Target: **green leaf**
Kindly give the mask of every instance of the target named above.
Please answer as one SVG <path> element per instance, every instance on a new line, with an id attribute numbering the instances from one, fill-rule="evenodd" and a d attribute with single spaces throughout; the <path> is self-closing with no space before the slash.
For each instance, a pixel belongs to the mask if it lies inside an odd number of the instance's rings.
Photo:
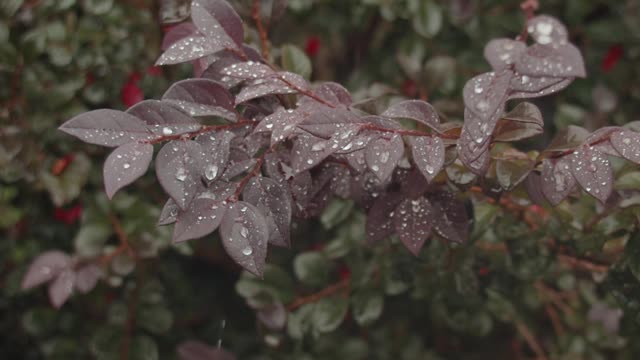
<path id="1" fill-rule="evenodd" d="M 372 291 L 359 291 L 352 298 L 352 310 L 353 316 L 356 322 L 361 325 L 367 325 L 372 323 L 381 316 L 384 305 L 384 298 L 380 293 Z"/>
<path id="2" fill-rule="evenodd" d="M 173 315 L 165 306 L 159 305 L 153 306 L 140 307 L 137 323 L 140 327 L 154 334 L 162 334 L 167 332 L 171 328 L 173 321 Z"/>
<path id="3" fill-rule="evenodd" d="M 287 332 L 290 337 L 294 339 L 302 339 L 307 332 L 311 329 L 311 316 L 313 312 L 315 304 L 306 304 L 302 306 L 294 312 L 289 313 L 287 320 Z"/>
<path id="4" fill-rule="evenodd" d="M 0 12 L 10 18 L 14 16 L 15 14 L 20 8 L 24 2 L 24 0 L 2 0 L 2 2 L 0 2 Z"/>
<path id="5" fill-rule="evenodd" d="M 281 60 L 283 69 L 300 75 L 309 80 L 312 70 L 312 66 L 311 62 L 305 53 L 301 49 L 294 45 L 290 44 L 286 44 L 281 47 Z"/>
<path id="6" fill-rule="evenodd" d="M 112 9 L 114 0 L 84 0 L 82 3 L 84 8 L 86 11 L 95 15 L 103 15 L 107 13 Z"/>
<path id="7" fill-rule="evenodd" d="M 617 179 L 615 185 L 615 190 L 640 190 L 640 171 L 633 171 L 624 174 Z"/>
<path id="8" fill-rule="evenodd" d="M 158 347 L 154 339 L 148 336 L 141 335 L 133 338 L 131 344 L 130 355 L 129 359 L 134 360 L 155 360 L 159 359 L 159 352 Z"/>
<path id="9" fill-rule="evenodd" d="M 101 254 L 105 243 L 112 233 L 112 228 L 106 224 L 100 223 L 91 223 L 82 226 L 74 238 L 74 244 L 76 252 L 79 256 L 86 257 L 94 257 Z"/>
<path id="10" fill-rule="evenodd" d="M 332 296 L 334 297 L 325 298 L 319 301 L 314 307 L 311 319 L 314 330 L 320 333 L 325 333 L 330 332 L 338 328 L 344 319 L 348 309 L 348 302 L 347 298 L 340 296 Z"/>
<path id="11" fill-rule="evenodd" d="M 420 0 L 416 11 L 413 16 L 412 23 L 414 30 L 419 34 L 425 37 L 430 38 L 434 37 L 441 30 L 443 19 L 442 9 L 433 0 Z"/>
<path id="12" fill-rule="evenodd" d="M 302 282 L 308 285 L 315 286 L 321 286 L 327 282 L 329 274 L 329 262 L 325 255 L 319 252 L 305 252 L 298 254 L 294 260 L 294 272 L 297 278 Z"/>
<path id="13" fill-rule="evenodd" d="M 325 228 L 329 229 L 333 228 L 344 221 L 352 212 L 354 206 L 354 202 L 349 200 L 345 200 L 336 198 L 332 200 L 329 204 L 324 210 L 320 217 L 321 222 Z"/>
<path id="14" fill-rule="evenodd" d="M 499 183 L 504 190 L 511 190 L 526 178 L 533 168 L 533 162 L 528 159 L 511 159 L 507 160 L 498 160 L 496 163 L 496 175 Z"/>

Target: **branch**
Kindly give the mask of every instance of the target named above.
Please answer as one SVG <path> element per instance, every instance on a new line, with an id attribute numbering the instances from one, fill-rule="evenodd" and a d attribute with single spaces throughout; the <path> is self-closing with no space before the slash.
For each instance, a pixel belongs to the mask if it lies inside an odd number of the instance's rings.
<path id="1" fill-rule="evenodd" d="M 269 45 L 268 40 L 267 31 L 261 20 L 260 15 L 260 4 L 261 0 L 253 0 L 253 6 L 252 17 L 256 24 L 257 29 L 260 37 L 262 52 L 262 54 L 265 60 L 269 60 Z"/>
<path id="2" fill-rule="evenodd" d="M 523 337 L 527 343 L 530 348 L 535 352 L 537 360 L 549 360 L 543 349 L 539 341 L 526 325 L 520 321 L 516 321 L 516 327 L 519 332 Z"/>
<path id="3" fill-rule="evenodd" d="M 171 135 L 163 136 L 146 141 L 146 143 L 153 144 L 160 143 L 166 141 L 183 139 L 188 138 L 192 138 L 201 134 L 214 131 L 219 131 L 241 127 L 247 125 L 256 125 L 257 123 L 253 121 L 249 120 L 242 120 L 235 123 L 228 124 L 222 125 L 215 125 L 203 126 L 199 129 L 195 131 L 186 133 Z"/>
<path id="4" fill-rule="evenodd" d="M 606 265 L 597 264 L 584 259 L 580 259 L 576 258 L 566 255 L 562 254 L 558 254 L 558 258 L 560 262 L 569 267 L 577 269 L 585 270 L 598 273 L 607 273 L 610 267 Z"/>
<path id="5" fill-rule="evenodd" d="M 301 297 L 296 299 L 287 306 L 287 311 L 292 311 L 306 304 L 310 303 L 314 303 L 318 301 L 323 298 L 330 296 L 336 293 L 349 288 L 350 284 L 350 278 L 347 277 L 339 282 L 328 287 L 314 294 L 305 297 Z"/>

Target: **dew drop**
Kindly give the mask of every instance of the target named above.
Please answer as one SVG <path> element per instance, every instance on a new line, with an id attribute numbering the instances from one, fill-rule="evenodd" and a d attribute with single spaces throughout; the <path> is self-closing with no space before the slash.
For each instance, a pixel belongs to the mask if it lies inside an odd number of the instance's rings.
<path id="1" fill-rule="evenodd" d="M 128 163 L 124 163 L 123 166 L 124 169 L 126 169 L 130 168 L 131 165 Z"/>
<path id="2" fill-rule="evenodd" d="M 164 127 L 162 130 L 163 135 L 168 136 L 173 134 L 173 130 L 172 129 L 168 127 Z"/>
<path id="3" fill-rule="evenodd" d="M 253 252 L 252 248 L 248 246 L 246 247 L 242 250 L 242 253 L 247 256 L 251 255 Z"/>

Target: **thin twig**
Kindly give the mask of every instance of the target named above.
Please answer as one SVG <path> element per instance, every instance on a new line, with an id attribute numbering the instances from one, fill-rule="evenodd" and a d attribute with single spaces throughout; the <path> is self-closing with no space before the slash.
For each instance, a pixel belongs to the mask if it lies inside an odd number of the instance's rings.
<path id="1" fill-rule="evenodd" d="M 525 340 L 530 348 L 535 352 L 537 360 L 549 360 L 538 340 L 535 336 L 525 324 L 520 321 L 516 321 L 516 327 L 519 332 Z"/>
<path id="2" fill-rule="evenodd" d="M 582 270 L 585 270 L 598 273 L 607 273 L 610 267 L 606 265 L 597 264 L 587 260 L 583 259 L 576 258 L 563 254 L 558 254 L 558 258 L 560 262 L 569 267 Z"/>
<path id="3" fill-rule="evenodd" d="M 261 44 L 262 54 L 265 60 L 269 60 L 269 47 L 267 31 L 260 17 L 260 4 L 261 0 L 254 0 L 253 5 L 252 16 L 257 28 L 260 38 Z"/>
<path id="4" fill-rule="evenodd" d="M 308 296 L 302 297 L 296 299 L 287 306 L 287 311 L 292 311 L 303 305 L 316 302 L 323 298 L 330 296 L 336 293 L 349 288 L 350 284 L 350 278 L 345 278 L 339 282 L 332 285 L 318 292 Z"/>

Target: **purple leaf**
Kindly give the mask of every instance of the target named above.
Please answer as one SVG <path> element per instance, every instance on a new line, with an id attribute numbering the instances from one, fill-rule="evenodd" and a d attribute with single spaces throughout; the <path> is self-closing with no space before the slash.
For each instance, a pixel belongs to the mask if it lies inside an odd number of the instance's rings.
<path id="1" fill-rule="evenodd" d="M 340 134 L 348 134 L 349 137 L 363 123 L 362 119 L 353 113 L 343 108 L 331 108 L 324 106 L 320 108 L 315 108 L 315 110 L 311 115 L 306 117 L 302 123 L 300 123 L 299 128 L 315 136 L 327 138 Z"/>
<path id="2" fill-rule="evenodd" d="M 169 198 L 165 204 L 162 210 L 157 223 L 158 226 L 167 225 L 173 223 L 177 220 L 177 217 L 180 209 L 173 199 Z"/>
<path id="3" fill-rule="evenodd" d="M 393 234 L 394 232 L 394 212 L 397 206 L 403 201 L 404 197 L 398 193 L 386 193 L 376 199 L 368 212 L 366 222 L 366 228 L 367 242 L 371 245 L 375 244 Z"/>
<path id="4" fill-rule="evenodd" d="M 257 132 L 271 132 L 271 144 L 272 146 L 287 139 L 295 131 L 298 124 L 304 121 L 308 114 L 300 111 L 299 110 L 287 109 L 280 107 L 272 114 L 264 118 L 258 125 L 254 131 Z"/>
<path id="5" fill-rule="evenodd" d="M 263 309 L 260 309 L 256 314 L 261 323 L 265 325 L 268 329 L 276 331 L 283 329 L 286 324 L 288 314 L 286 309 L 281 302 L 277 301 L 275 303 Z"/>
<path id="6" fill-rule="evenodd" d="M 531 77 L 527 75 L 518 75 L 512 80 L 511 87 L 512 92 L 509 95 L 509 99 L 528 98 L 534 98 L 553 94 L 567 87 L 575 78 L 559 78 L 537 77 Z M 522 86 L 514 87 L 514 83 L 520 83 Z M 551 81 L 551 84 L 547 86 L 544 85 Z M 523 89 L 516 92 L 516 88 Z"/>
<path id="7" fill-rule="evenodd" d="M 276 76 L 276 72 L 268 65 L 253 61 L 234 63 L 228 66 L 221 70 L 222 74 L 223 74 L 232 78 L 244 80 L 254 79 L 262 79 Z"/>
<path id="8" fill-rule="evenodd" d="M 582 56 L 578 48 L 569 43 L 559 46 L 535 44 L 529 47 L 515 66 L 516 71 L 520 74 L 538 77 L 560 77 L 564 78 L 585 77 L 586 73 Z"/>
<path id="9" fill-rule="evenodd" d="M 101 109 L 84 113 L 74 117 L 59 127 L 59 130 L 76 137 L 88 143 L 105 146 L 114 147 L 136 141 L 142 141 L 150 139 L 154 137 L 143 121 L 126 113 L 119 111 L 107 109 Z"/>
<path id="10" fill-rule="evenodd" d="M 197 121 L 184 112 L 175 107 L 161 101 L 155 100 L 143 100 L 127 110 L 128 114 L 135 116 L 143 121 L 148 125 L 147 127 L 152 133 L 158 137 L 176 135 L 198 130 L 201 126 Z"/>
<path id="11" fill-rule="evenodd" d="M 204 164 L 203 179 L 209 183 L 218 179 L 222 174 L 229 160 L 230 150 L 230 142 L 235 137 L 234 133 L 227 131 L 222 131 L 213 133 L 203 134 L 194 139 L 201 145 L 204 157 Z"/>
<path id="12" fill-rule="evenodd" d="M 292 215 L 292 201 L 291 194 L 287 186 L 272 179 L 260 176 L 252 178 L 243 191 L 243 200 L 256 206 L 265 216 L 270 230 L 269 243 L 279 246 L 290 247 L 290 227 Z"/>
<path id="13" fill-rule="evenodd" d="M 81 293 L 85 294 L 92 290 L 96 285 L 98 280 L 103 276 L 103 272 L 101 268 L 94 264 L 89 264 L 84 266 L 77 270 L 76 275 L 75 288 Z"/>
<path id="14" fill-rule="evenodd" d="M 552 159 L 544 159 L 543 162 L 542 178 L 541 179 L 542 191 L 547 200 L 554 206 L 555 206 L 565 199 L 575 187 L 576 180 L 572 174 L 569 161 L 561 158 L 554 162 Z"/>
<path id="15" fill-rule="evenodd" d="M 439 173 L 443 166 L 445 158 L 445 148 L 442 141 L 439 137 L 433 136 L 435 137 L 415 137 L 410 142 L 414 162 L 429 183 L 431 182 L 435 176 Z"/>
<path id="16" fill-rule="evenodd" d="M 464 203 L 457 199 L 453 193 L 442 191 L 437 193 L 431 194 L 428 198 L 431 203 L 434 213 L 434 229 L 439 235 L 448 240 L 457 243 L 463 243 L 468 239 L 469 233 L 469 217 Z"/>
<path id="17" fill-rule="evenodd" d="M 155 64 L 156 66 L 182 63 L 198 59 L 218 52 L 225 49 L 229 43 L 212 38 L 199 36 L 187 36 L 170 46 L 160 57 Z"/>
<path id="18" fill-rule="evenodd" d="M 640 133 L 625 129 L 625 130 L 618 131 L 611 134 L 610 140 L 612 145 L 619 154 L 626 159 L 635 163 L 640 164 Z"/>
<path id="19" fill-rule="evenodd" d="M 197 30 L 193 23 L 189 22 L 184 22 L 174 26 L 164 35 L 161 46 L 161 50 L 166 50 L 170 47 L 175 43 L 184 38 L 195 34 Z"/>
<path id="20" fill-rule="evenodd" d="M 346 106 L 350 106 L 353 102 L 351 94 L 341 85 L 337 83 L 333 82 L 325 82 L 320 85 L 313 90 L 312 93 L 323 100 L 334 105 L 338 105 L 341 104 Z M 304 97 L 299 101 L 299 106 L 303 106 L 303 104 L 318 104 L 317 100 L 308 97 Z"/>
<path id="21" fill-rule="evenodd" d="M 546 197 L 543 192 L 542 181 L 542 175 L 535 171 L 531 171 L 526 179 L 524 183 L 530 200 L 534 203 L 541 206 L 545 204 Z"/>
<path id="22" fill-rule="evenodd" d="M 395 118 L 407 118 L 421 123 L 426 125 L 432 129 L 438 132 L 440 121 L 436 110 L 428 103 L 420 100 L 406 100 L 389 107 L 382 115 L 383 116 Z"/>
<path id="23" fill-rule="evenodd" d="M 510 66 L 518 61 L 521 55 L 526 50 L 526 44 L 523 42 L 505 38 L 493 39 L 485 46 L 484 53 L 485 57 L 495 71 L 502 70 Z"/>
<path id="24" fill-rule="evenodd" d="M 560 21 L 553 17 L 546 15 L 539 15 L 527 21 L 527 30 L 530 36 L 539 44 L 545 45 L 550 44 L 562 45 L 566 44 L 568 37 L 567 29 L 565 27 Z"/>
<path id="25" fill-rule="evenodd" d="M 372 172 L 377 176 L 380 181 L 385 181 L 390 177 L 397 164 L 402 158 L 404 154 L 404 143 L 401 136 L 395 134 L 392 135 L 390 140 L 388 140 L 381 138 L 371 141 L 367 146 L 365 150 L 365 159 Z"/>
<path id="26" fill-rule="evenodd" d="M 33 260 L 22 280 L 21 289 L 27 290 L 47 282 L 54 278 L 63 270 L 71 266 L 71 258 L 66 254 L 60 251 L 55 250 L 53 251 L 48 251 L 41 254 Z"/>
<path id="27" fill-rule="evenodd" d="M 234 104 L 234 98 L 222 85 L 212 80 L 206 79 L 188 79 L 174 83 L 165 93 L 162 98 L 163 102 L 168 102 L 177 106 L 192 116 L 218 116 L 234 122 L 236 119 Z"/>
<path id="28" fill-rule="evenodd" d="M 177 351 L 180 360 L 236 360 L 236 357 L 232 354 L 221 348 L 215 348 L 198 341 L 189 340 L 184 342 L 183 342 L 178 346 Z"/>
<path id="29" fill-rule="evenodd" d="M 514 74 L 509 70 L 505 70 L 498 72 L 490 72 L 479 75 L 473 78 L 466 83 L 463 89 L 463 94 L 465 106 L 472 112 L 479 117 L 480 120 L 487 121 L 492 118 L 495 118 L 497 113 L 501 115 L 504 105 L 509 84 Z M 465 116 L 465 126 L 467 121 L 467 116 Z"/>
<path id="30" fill-rule="evenodd" d="M 230 205 L 223 218 L 220 228 L 220 235 L 226 251 L 234 261 L 251 273 L 262 278 L 267 251 L 267 244 L 269 236 L 269 229 L 264 217 L 256 207 L 246 202 L 240 201 Z"/>
<path id="31" fill-rule="evenodd" d="M 614 180 L 612 170 L 608 159 L 606 155 L 595 149 L 585 145 L 581 147 L 571 155 L 571 170 L 576 180 L 587 193 L 604 203 L 610 195 L 613 189 Z"/>
<path id="32" fill-rule="evenodd" d="M 216 54 L 208 68 L 199 77 L 210 79 L 218 82 L 227 89 L 229 89 L 241 83 L 244 79 L 230 77 L 225 74 L 224 70 L 232 65 L 244 62 L 237 54 L 228 51 L 224 51 Z"/>
<path id="33" fill-rule="evenodd" d="M 227 206 L 223 202 L 209 198 L 204 197 L 193 200 L 187 210 L 181 213 L 177 216 L 177 220 L 174 227 L 173 240 L 174 243 L 181 242 L 192 239 L 201 238 L 211 233 L 217 229 L 221 222 Z"/>
<path id="34" fill-rule="evenodd" d="M 299 75 L 287 72 L 280 72 L 276 76 L 264 79 L 258 79 L 254 80 L 243 87 L 236 97 L 236 104 L 240 104 L 263 96 L 279 94 L 289 94 L 296 93 L 307 90 L 308 85 L 304 78 Z"/>
<path id="35" fill-rule="evenodd" d="M 194 0 L 192 3 L 192 18 L 199 30 L 205 34 L 217 35 L 216 28 L 212 27 L 218 24 L 209 23 L 210 18 L 214 18 L 224 31 L 238 46 L 242 46 L 244 41 L 244 28 L 240 17 L 229 3 L 224 0 Z"/>
<path id="36" fill-rule="evenodd" d="M 545 151 L 549 152 L 554 151 L 562 151 L 571 150 L 579 146 L 584 143 L 589 136 L 589 132 L 585 129 L 579 126 L 570 125 L 568 126 L 558 131 L 558 132 L 549 145 Z"/>
<path id="37" fill-rule="evenodd" d="M 348 145 L 354 137 L 355 131 L 348 131 L 341 134 L 337 134 L 329 140 L 324 140 L 308 135 L 301 135 L 297 137 L 293 145 L 291 161 L 294 175 L 315 166 L 332 154 Z"/>
<path id="38" fill-rule="evenodd" d="M 201 174 L 201 169 L 203 162 L 203 152 L 201 146 L 196 141 L 188 141 L 172 141 L 164 145 L 157 155 L 156 160 L 156 175 L 161 185 L 167 194 L 173 198 L 178 206 L 185 210 L 195 195 Z"/>
<path id="39" fill-rule="evenodd" d="M 153 147 L 151 144 L 135 142 L 123 145 L 114 150 L 107 158 L 104 164 L 103 172 L 106 194 L 110 200 L 116 192 L 125 186 L 130 184 L 140 177 L 145 174 L 151 162 L 153 155 Z"/>
<path id="40" fill-rule="evenodd" d="M 433 209 L 427 198 L 421 197 L 417 199 L 406 199 L 395 209 L 393 217 L 395 229 L 399 236 L 401 241 L 405 246 L 413 255 L 418 256 L 420 251 L 424 244 L 431 234 L 431 230 L 433 225 Z"/>
<path id="41" fill-rule="evenodd" d="M 482 175 L 485 173 L 488 166 L 488 154 L 490 141 L 485 141 L 479 144 L 475 141 L 479 139 L 482 140 L 482 138 L 474 139 L 470 137 L 469 132 L 466 125 L 462 131 L 459 139 L 458 140 L 458 157 L 462 162 L 466 166 L 475 174 Z"/>
<path id="42" fill-rule="evenodd" d="M 66 302 L 73 292 L 75 285 L 76 279 L 76 275 L 72 269 L 65 269 L 57 275 L 55 279 L 49 284 L 48 293 L 50 301 L 55 308 L 58 309 Z"/>
<path id="43" fill-rule="evenodd" d="M 209 12 L 213 9 L 207 9 L 200 4 L 203 3 L 212 2 L 209 0 L 193 0 L 191 7 L 191 18 L 198 31 L 209 39 L 213 39 L 217 42 L 225 44 L 228 47 L 235 47 L 236 44 L 222 28 L 218 20 L 212 12 Z"/>

